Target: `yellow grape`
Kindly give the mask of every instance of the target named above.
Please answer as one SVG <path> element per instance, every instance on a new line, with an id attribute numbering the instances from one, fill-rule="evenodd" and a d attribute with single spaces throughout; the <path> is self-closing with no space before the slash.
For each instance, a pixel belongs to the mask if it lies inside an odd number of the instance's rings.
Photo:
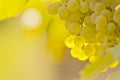
<path id="1" fill-rule="evenodd" d="M 77 23 L 71 23 L 68 27 L 69 34 L 70 32 L 72 35 L 76 35 L 80 33 L 80 29 L 81 29 L 80 25 Z"/>
<path id="2" fill-rule="evenodd" d="M 74 41 L 76 46 L 81 47 L 85 44 L 86 41 L 84 37 L 80 36 L 76 36 Z"/>
<path id="3" fill-rule="evenodd" d="M 79 8 L 79 2 L 76 0 L 69 0 L 67 4 L 68 9 L 71 11 L 77 11 Z"/>
<path id="4" fill-rule="evenodd" d="M 94 6 L 94 10 L 96 14 L 100 14 L 102 11 L 103 10 L 106 8 L 104 4 L 100 2 L 96 3 L 96 5 Z"/>
<path id="5" fill-rule="evenodd" d="M 100 15 L 98 16 L 97 16 L 95 20 L 96 28 L 98 30 L 104 30 L 107 26 L 107 19 L 104 15 Z"/>
<path id="6" fill-rule="evenodd" d="M 99 32 L 97 33 L 96 34 L 96 38 L 97 42 L 101 43 L 101 44 L 105 42 L 105 34 Z"/>
<path id="7" fill-rule="evenodd" d="M 84 51 L 87 56 L 93 56 L 94 55 L 96 50 L 94 46 L 91 44 L 89 44 L 85 46 Z"/>
<path id="8" fill-rule="evenodd" d="M 52 15 L 56 15 L 59 7 L 62 5 L 61 2 L 55 2 L 49 5 L 48 6 L 47 11 L 48 9 L 48 13 Z"/>
<path id="9" fill-rule="evenodd" d="M 120 0 L 113 0 L 112 4 L 111 5 L 111 9 L 114 10 L 115 10 L 118 5 L 120 5 Z"/>
<path id="10" fill-rule="evenodd" d="M 79 60 L 84 61 L 88 59 L 88 56 L 85 55 L 83 49 L 79 47 L 75 47 L 71 49 L 71 54 L 74 58 L 78 58 Z"/>
<path id="11" fill-rule="evenodd" d="M 72 48 L 75 47 L 75 43 L 74 42 L 75 36 L 71 35 L 69 36 L 65 39 L 65 44 L 68 48 Z"/>
<path id="12" fill-rule="evenodd" d="M 90 16 L 91 22 L 95 24 L 95 20 L 98 15 L 95 13 L 94 13 Z"/>
<path id="13" fill-rule="evenodd" d="M 81 16 L 79 12 L 77 11 L 73 12 L 72 11 L 69 15 L 68 20 L 72 22 L 79 22 L 80 20 L 80 16 Z"/>
<path id="14" fill-rule="evenodd" d="M 68 8 L 64 5 L 60 6 L 62 7 L 59 7 L 58 11 L 59 17 L 63 20 L 67 20 L 70 12 Z"/>
<path id="15" fill-rule="evenodd" d="M 85 13 L 87 13 L 89 10 L 89 4 L 85 2 L 81 2 L 83 3 L 80 3 L 80 12 Z"/>
<path id="16" fill-rule="evenodd" d="M 94 6 L 96 5 L 97 1 L 92 1 L 89 3 L 89 7 L 91 11 L 94 11 Z"/>
<path id="17" fill-rule="evenodd" d="M 94 25 L 91 20 L 91 17 L 90 16 L 86 16 L 84 19 L 84 24 L 88 26 L 94 26 Z"/>
<path id="18" fill-rule="evenodd" d="M 105 16 L 106 16 L 106 17 L 108 21 L 112 20 L 113 15 L 111 11 L 106 9 L 102 11 L 101 14 Z"/>
<path id="19" fill-rule="evenodd" d="M 116 26 L 115 23 L 112 22 L 107 25 L 107 30 L 112 33 L 113 32 L 116 30 Z"/>
<path id="20" fill-rule="evenodd" d="M 120 9 L 116 11 L 113 16 L 113 20 L 117 23 L 120 24 Z"/>

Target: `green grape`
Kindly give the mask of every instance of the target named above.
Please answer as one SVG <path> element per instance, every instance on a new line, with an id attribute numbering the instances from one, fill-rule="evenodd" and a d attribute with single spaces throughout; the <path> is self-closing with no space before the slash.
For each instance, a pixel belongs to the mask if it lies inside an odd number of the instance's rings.
<path id="1" fill-rule="evenodd" d="M 88 59 L 88 55 L 87 57 L 84 53 L 84 50 L 83 49 L 78 47 L 75 47 L 71 49 L 71 54 L 74 58 L 78 58 L 79 60 L 84 61 Z"/>
<path id="2" fill-rule="evenodd" d="M 60 6 L 62 7 L 59 7 L 58 11 L 59 17 L 63 20 L 67 20 L 70 12 L 68 8 L 64 5 Z"/>
<path id="3" fill-rule="evenodd" d="M 74 42 L 75 36 L 71 35 L 66 38 L 64 44 L 65 42 L 65 45 L 69 48 L 71 48 L 75 47 L 75 43 Z"/>
<path id="4" fill-rule="evenodd" d="M 106 8 L 104 4 L 100 2 L 96 3 L 96 5 L 94 6 L 94 10 L 96 14 L 100 14 L 102 11 L 103 10 Z"/>
<path id="5" fill-rule="evenodd" d="M 72 22 L 79 22 L 80 20 L 80 13 L 77 11 L 73 12 L 71 12 L 68 17 L 68 20 Z"/>
<path id="6" fill-rule="evenodd" d="M 97 16 L 95 20 L 96 28 L 98 31 L 100 31 L 98 30 L 104 31 L 107 25 L 107 19 L 104 15 L 100 15 L 98 16 Z"/>
<path id="7" fill-rule="evenodd" d="M 69 1 L 67 0 L 61 0 L 62 3 L 67 3 Z"/>
<path id="8" fill-rule="evenodd" d="M 113 15 L 111 11 L 106 9 L 102 11 L 101 14 L 105 16 L 106 16 L 106 17 L 108 21 L 112 20 Z"/>
<path id="9" fill-rule="evenodd" d="M 61 2 L 55 2 L 51 4 L 50 4 L 47 9 L 49 14 L 54 15 L 56 15 L 58 11 L 58 8 L 62 5 Z"/>
<path id="10" fill-rule="evenodd" d="M 93 56 L 94 55 L 96 50 L 95 51 L 95 47 L 91 44 L 89 44 L 85 46 L 84 51 L 87 56 Z"/>
<path id="11" fill-rule="evenodd" d="M 80 36 L 76 36 L 74 42 L 76 46 L 81 47 L 86 43 L 86 41 L 84 37 Z"/>
<path id="12" fill-rule="evenodd" d="M 84 19 L 84 24 L 88 26 L 94 26 L 94 25 L 91 20 L 91 17 L 90 16 L 86 16 Z"/>
<path id="13" fill-rule="evenodd" d="M 113 32 L 116 30 L 116 26 L 115 23 L 112 22 L 107 25 L 107 30 L 112 33 Z"/>
<path id="14" fill-rule="evenodd" d="M 98 15 L 95 13 L 94 13 L 90 16 L 91 22 L 95 24 L 95 20 Z"/>
<path id="15" fill-rule="evenodd" d="M 80 25 L 77 23 L 71 23 L 68 27 L 69 34 L 70 32 L 72 35 L 76 35 L 80 33 L 80 29 L 81 29 Z"/>
<path id="16" fill-rule="evenodd" d="M 85 13 L 87 13 L 89 11 L 89 7 L 88 3 L 84 2 L 83 2 L 81 3 L 80 4 L 80 12 Z"/>
<path id="17" fill-rule="evenodd" d="M 116 11 L 113 16 L 113 20 L 117 23 L 120 24 L 120 9 Z"/>
<path id="18" fill-rule="evenodd" d="M 71 11 L 77 11 L 79 8 L 79 2 L 76 0 L 69 0 L 67 4 L 68 9 Z"/>

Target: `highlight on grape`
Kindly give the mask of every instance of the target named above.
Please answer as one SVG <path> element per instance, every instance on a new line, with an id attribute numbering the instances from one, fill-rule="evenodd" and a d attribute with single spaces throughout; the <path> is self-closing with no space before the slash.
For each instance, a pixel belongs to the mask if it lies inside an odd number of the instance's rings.
<path id="1" fill-rule="evenodd" d="M 104 64 L 107 64 L 106 67 L 100 72 L 104 72 L 107 71 L 108 68 L 114 68 L 118 66 L 119 62 L 120 53 L 116 54 L 119 55 L 116 57 L 114 51 L 110 49 L 113 48 L 113 50 L 116 46 L 120 44 L 120 4 L 120 0 L 62 0 L 58 2 L 54 2 L 50 4 L 49 4 L 47 9 L 49 14 L 53 15 L 57 15 L 58 13 L 59 18 L 64 21 L 66 29 L 68 30 L 69 34 L 67 38 L 65 40 L 65 45 L 69 48 L 71 49 L 70 52 L 72 56 L 73 57 L 79 59 L 80 61 L 84 61 L 89 60 L 90 63 L 95 64 L 100 62 L 102 58 L 106 56 L 107 55 L 112 55 L 111 62 L 109 59 L 108 65 L 107 62 Z M 83 80 L 85 80 L 84 78 Z"/>

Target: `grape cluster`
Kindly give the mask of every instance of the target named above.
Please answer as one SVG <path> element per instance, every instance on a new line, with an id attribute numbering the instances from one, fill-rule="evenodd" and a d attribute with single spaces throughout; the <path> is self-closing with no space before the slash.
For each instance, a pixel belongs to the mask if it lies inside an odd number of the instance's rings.
<path id="1" fill-rule="evenodd" d="M 68 48 L 71 48 L 71 55 L 75 58 L 77 58 L 82 61 L 89 59 L 89 61 L 93 63 L 99 60 L 99 57 L 101 57 L 101 55 L 104 55 L 107 49 L 116 45 L 120 42 L 120 8 L 119 3 L 120 5 L 120 0 L 61 0 L 61 2 L 55 2 L 49 5 L 48 8 L 48 12 L 52 15 L 56 15 L 57 13 L 59 17 L 65 22 L 65 26 L 70 34 L 65 40 L 65 43 Z"/>

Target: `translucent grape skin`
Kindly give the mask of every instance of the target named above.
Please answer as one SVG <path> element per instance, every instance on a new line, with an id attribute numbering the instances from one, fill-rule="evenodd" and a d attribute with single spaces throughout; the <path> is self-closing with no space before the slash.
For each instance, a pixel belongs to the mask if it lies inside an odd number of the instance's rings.
<path id="1" fill-rule="evenodd" d="M 61 2 L 55 2 L 51 4 L 50 4 L 47 9 L 49 14 L 54 15 L 56 15 L 58 11 L 58 8 L 62 5 Z"/>
<path id="2" fill-rule="evenodd" d="M 116 11 L 113 16 L 113 20 L 120 25 L 120 9 Z"/>
<path id="3" fill-rule="evenodd" d="M 115 31 L 116 30 L 116 26 L 115 23 L 112 22 L 107 25 L 107 30 L 111 33 Z"/>
<path id="4" fill-rule="evenodd" d="M 79 2 L 76 0 L 69 0 L 67 4 L 68 9 L 71 11 L 77 11 L 79 8 Z"/>
<path id="5" fill-rule="evenodd" d="M 104 4 L 100 2 L 96 3 L 96 5 L 94 6 L 94 10 L 96 14 L 100 14 L 102 11 L 103 10 L 106 8 Z"/>
<path id="6" fill-rule="evenodd" d="M 105 16 L 106 16 L 107 20 L 107 21 L 111 21 L 113 16 L 112 12 L 110 10 L 106 9 L 102 11 L 101 14 Z"/>
<path id="7" fill-rule="evenodd" d="M 107 24 L 107 19 L 104 15 L 101 15 L 97 16 L 95 20 L 96 28 L 98 30 L 104 30 L 106 28 Z"/>
<path id="8" fill-rule="evenodd" d="M 80 5 L 80 12 L 85 13 L 87 13 L 89 10 L 89 4 L 85 2 L 82 2 Z"/>
<path id="9" fill-rule="evenodd" d="M 79 24 L 77 23 L 71 23 L 68 27 L 69 34 L 70 32 L 72 35 L 76 35 L 79 34 L 80 30 L 81 29 Z"/>
<path id="10" fill-rule="evenodd" d="M 71 54 L 74 58 L 78 58 L 79 60 L 84 61 L 88 59 L 88 55 L 87 57 L 84 53 L 84 50 L 83 49 L 78 47 L 75 47 L 71 49 Z"/>
<path id="11" fill-rule="evenodd" d="M 59 17 L 63 20 L 67 20 L 70 12 L 68 8 L 64 5 L 63 4 L 60 8 L 59 6 L 58 13 Z"/>

